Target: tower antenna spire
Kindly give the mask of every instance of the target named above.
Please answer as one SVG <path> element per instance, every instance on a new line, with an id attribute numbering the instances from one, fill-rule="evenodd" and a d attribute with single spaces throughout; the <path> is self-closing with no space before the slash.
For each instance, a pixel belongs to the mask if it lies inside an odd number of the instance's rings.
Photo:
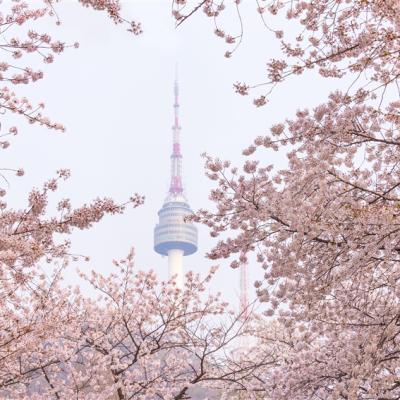
<path id="1" fill-rule="evenodd" d="M 182 157 L 180 145 L 180 132 L 181 128 L 179 122 L 179 93 L 178 72 L 177 63 L 175 69 L 174 96 L 174 124 L 172 128 L 173 132 L 173 144 L 171 158 L 171 179 L 169 191 L 169 194 L 174 196 L 179 195 L 183 195 L 182 172 Z"/>
<path id="2" fill-rule="evenodd" d="M 175 67 L 175 72 L 174 91 L 174 95 L 175 99 L 174 103 L 175 117 L 175 122 L 174 127 L 179 127 L 179 88 L 178 69 L 178 65 L 176 62 Z"/>

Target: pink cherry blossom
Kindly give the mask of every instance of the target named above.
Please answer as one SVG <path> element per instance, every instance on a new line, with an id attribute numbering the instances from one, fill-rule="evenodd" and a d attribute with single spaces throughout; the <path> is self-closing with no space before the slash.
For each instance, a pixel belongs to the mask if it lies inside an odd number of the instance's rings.
<path id="1" fill-rule="evenodd" d="M 251 159 L 245 163 L 242 174 L 213 168 L 218 159 L 206 157 L 206 174 L 215 185 L 210 194 L 215 206 L 213 210 L 200 210 L 194 218 L 209 227 L 211 236 L 221 238 L 208 255 L 210 259 L 231 258 L 231 267 L 236 268 L 244 254 L 256 253 L 264 279 L 256 282 L 255 289 L 261 301 L 265 303 L 265 316 L 269 318 L 264 330 L 256 333 L 260 338 L 260 348 L 266 346 L 274 354 L 279 354 L 277 362 L 268 372 L 264 381 L 265 398 L 277 400 L 397 399 L 400 394 L 400 293 L 398 287 L 400 272 L 399 246 L 400 156 L 400 125 L 398 80 L 400 72 L 400 3 L 396 0 L 340 1 L 313 0 L 291 1 L 254 1 L 256 11 L 262 4 L 270 13 L 268 20 L 260 13 L 261 23 L 280 40 L 282 58 L 268 59 L 264 82 L 234 85 L 239 95 L 268 88 L 262 95 L 272 102 L 272 89 L 278 90 L 282 81 L 294 79 L 308 70 L 314 70 L 321 78 L 349 78 L 352 83 L 346 90 L 338 91 L 332 79 L 332 90 L 325 102 L 310 110 L 300 103 L 297 114 L 270 128 L 270 134 L 256 139 L 243 153 Z M 271 149 L 287 155 L 288 167 L 277 171 L 267 165 Z M 189 24 L 193 9 L 187 4 L 175 6 L 184 14 L 181 20 Z M 280 14 L 288 19 L 283 30 L 272 26 Z M 210 17 L 218 2 L 206 2 Z M 233 3 L 228 6 L 233 10 L 237 7 Z"/>

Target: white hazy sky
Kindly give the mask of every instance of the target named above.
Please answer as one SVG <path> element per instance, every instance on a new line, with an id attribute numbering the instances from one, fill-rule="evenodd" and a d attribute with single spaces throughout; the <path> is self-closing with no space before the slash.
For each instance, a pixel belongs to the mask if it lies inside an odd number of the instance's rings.
<path id="1" fill-rule="evenodd" d="M 83 270 L 94 269 L 106 273 L 113 269 L 111 259 L 124 257 L 133 245 L 136 249 L 137 267 L 145 269 L 152 268 L 158 271 L 162 279 L 167 277 L 167 260 L 153 252 L 153 229 L 168 188 L 171 142 L 174 66 L 179 63 L 184 180 L 190 204 L 194 210 L 211 206 L 207 196 L 213 184 L 204 176 L 201 153 L 206 152 L 240 165 L 242 149 L 248 146 L 256 136 L 265 134 L 271 125 L 293 115 L 296 109 L 315 105 L 325 98 L 328 91 L 328 81 L 305 76 L 285 83 L 275 91 L 268 106 L 258 109 L 253 106 L 250 97 L 242 97 L 234 93 L 232 84 L 237 81 L 255 83 L 264 81 L 266 59 L 279 56 L 277 42 L 263 26 L 255 10 L 255 3 L 249 2 L 242 8 L 245 27 L 243 44 L 231 60 L 222 57 L 228 46 L 213 34 L 212 21 L 200 14 L 193 17 L 176 30 L 170 12 L 172 3 L 168 0 L 137 1 L 123 2 L 123 12 L 128 18 L 142 21 L 144 34 L 136 38 L 121 26 L 115 26 L 104 14 L 85 9 L 72 0 L 63 2 L 56 7 L 63 24 L 57 28 L 54 20 L 46 19 L 36 29 L 71 43 L 79 40 L 81 48 L 68 50 L 51 65 L 42 65 L 36 58 L 35 66 L 44 70 L 46 79 L 28 87 L 18 87 L 17 93 L 26 94 L 34 101 L 45 101 L 46 114 L 68 126 L 65 134 L 54 133 L 40 127 L 19 124 L 21 133 L 13 141 L 12 146 L 3 153 L 3 165 L 10 168 L 23 166 L 27 174 L 21 179 L 12 179 L 7 199 L 11 206 L 24 207 L 29 187 L 40 185 L 60 168 L 71 168 L 72 177 L 53 198 L 54 204 L 60 197 L 69 196 L 76 207 L 98 196 L 109 196 L 123 203 L 134 191 L 146 196 L 145 205 L 135 210 L 128 209 L 123 216 L 107 217 L 91 230 L 73 233 L 73 252 L 91 256 L 91 263 L 80 263 Z M 204 258 L 205 253 L 214 243 L 204 227 L 199 227 L 199 252 L 185 259 L 186 268 L 201 272 L 213 264 Z M 237 298 L 239 272 L 229 269 L 224 261 L 214 283 L 214 288 L 222 291 L 232 300 Z M 263 151 L 256 154 L 266 163 L 285 164 L 285 155 Z M 258 265 L 250 265 L 250 273 L 253 277 L 260 273 Z M 73 269 L 66 274 L 68 281 L 75 282 L 76 278 Z"/>

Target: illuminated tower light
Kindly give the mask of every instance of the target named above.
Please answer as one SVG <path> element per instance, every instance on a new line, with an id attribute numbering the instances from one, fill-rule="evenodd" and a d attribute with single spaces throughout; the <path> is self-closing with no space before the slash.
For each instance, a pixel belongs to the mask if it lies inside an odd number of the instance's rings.
<path id="1" fill-rule="evenodd" d="M 169 279 L 174 278 L 177 287 L 182 289 L 184 284 L 183 261 L 183 257 L 197 252 L 197 229 L 192 223 L 184 221 L 184 218 L 193 213 L 184 194 L 182 179 L 182 157 L 180 145 L 179 102 L 179 92 L 177 76 L 175 80 L 174 91 L 175 98 L 174 107 L 174 124 L 172 128 L 173 138 L 171 160 L 171 179 L 168 194 L 161 209 L 158 213 L 159 221 L 154 230 L 154 250 L 161 255 L 168 256 L 168 265 Z"/>

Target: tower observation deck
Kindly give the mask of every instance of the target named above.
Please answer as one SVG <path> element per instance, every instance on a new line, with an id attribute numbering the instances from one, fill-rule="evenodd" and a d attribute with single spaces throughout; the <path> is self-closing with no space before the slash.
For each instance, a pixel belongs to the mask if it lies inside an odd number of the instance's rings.
<path id="1" fill-rule="evenodd" d="M 161 255 L 168 256 L 169 275 L 169 279 L 174 278 L 177 287 L 183 288 L 183 256 L 191 255 L 197 251 L 197 228 L 191 223 L 184 220 L 185 217 L 193 213 L 184 194 L 182 179 L 182 157 L 180 145 L 179 102 L 179 91 L 177 79 L 175 79 L 174 92 L 175 97 L 174 108 L 175 120 L 172 128 L 173 138 L 171 160 L 171 179 L 168 194 L 161 209 L 158 213 L 159 221 L 154 230 L 154 250 Z"/>

